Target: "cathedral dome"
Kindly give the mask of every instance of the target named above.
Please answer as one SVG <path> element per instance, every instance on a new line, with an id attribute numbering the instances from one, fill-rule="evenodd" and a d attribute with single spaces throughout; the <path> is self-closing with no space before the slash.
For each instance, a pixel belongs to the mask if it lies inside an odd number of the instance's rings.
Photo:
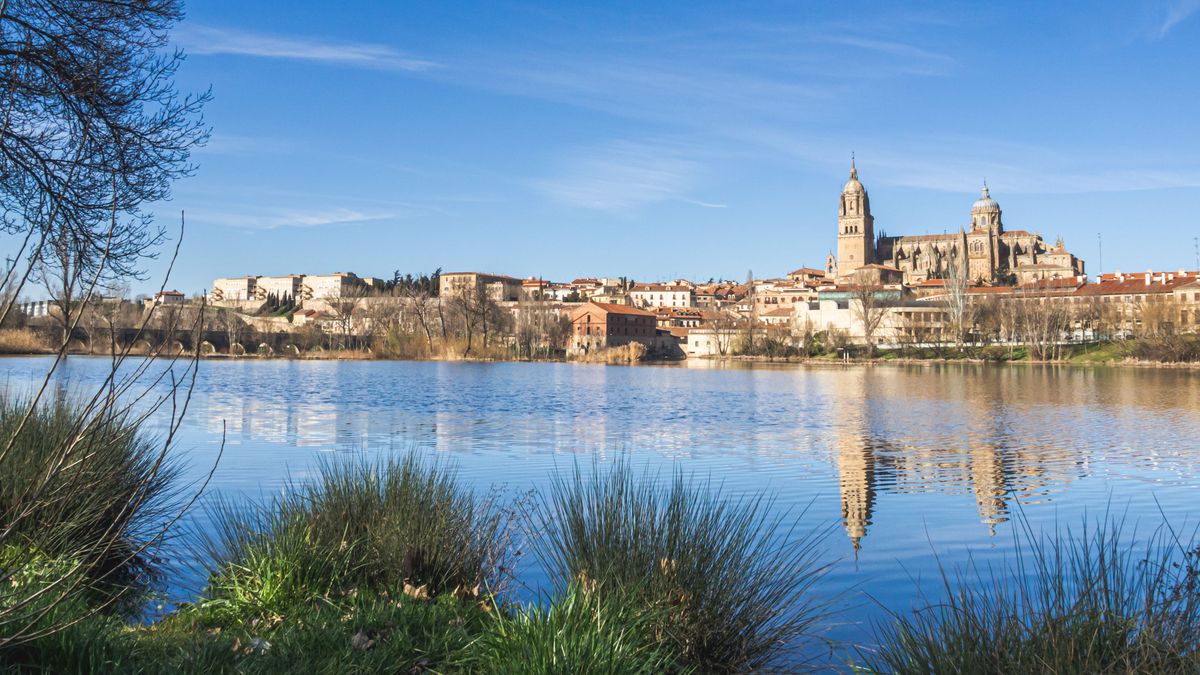
<path id="1" fill-rule="evenodd" d="M 972 213 L 992 213 L 999 212 L 1000 208 L 997 202 L 990 197 L 988 188 L 985 182 L 982 189 L 981 198 L 974 202 L 972 209 Z"/>
<path id="2" fill-rule="evenodd" d="M 865 190 L 861 182 L 859 181 L 856 168 L 852 166 L 849 180 L 845 184 L 843 188 L 843 194 L 863 194 Z"/>

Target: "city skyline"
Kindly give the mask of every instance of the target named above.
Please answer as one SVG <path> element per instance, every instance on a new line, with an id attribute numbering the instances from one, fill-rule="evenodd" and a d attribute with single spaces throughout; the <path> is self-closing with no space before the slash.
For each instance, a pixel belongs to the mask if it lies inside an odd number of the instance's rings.
<path id="1" fill-rule="evenodd" d="M 587 9 L 521 5 L 445 7 L 298 4 L 286 16 L 235 3 L 194 5 L 172 39 L 190 55 L 179 77 L 185 90 L 214 89 L 212 142 L 194 156 L 199 173 L 176 186 L 175 199 L 154 209 L 168 228 L 185 209 L 189 229 L 169 287 L 199 292 L 216 276 L 349 270 L 382 277 L 393 271 L 476 270 L 560 280 L 582 275 L 621 275 L 642 279 L 778 276 L 799 266 L 820 267 L 835 246 L 836 196 L 853 152 L 871 190 L 878 230 L 919 234 L 958 230 L 985 179 L 1003 205 L 1009 226 L 1064 238 L 1096 274 L 1100 260 L 1097 235 L 1103 235 L 1103 271 L 1193 268 L 1200 177 L 1189 95 L 1197 83 L 1197 2 L 1107 8 L 1015 6 L 981 8 L 929 5 L 922 9 L 759 6 L 750 15 L 707 4 Z"/>

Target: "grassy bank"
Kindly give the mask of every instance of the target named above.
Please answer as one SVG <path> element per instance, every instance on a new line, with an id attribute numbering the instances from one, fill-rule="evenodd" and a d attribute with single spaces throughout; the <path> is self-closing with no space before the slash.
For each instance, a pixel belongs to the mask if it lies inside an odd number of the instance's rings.
<path id="1" fill-rule="evenodd" d="M 1081 343 L 1062 346 L 1062 358 L 1050 361 L 1033 360 L 1024 345 L 966 345 L 961 350 L 950 346 L 931 347 L 879 348 L 872 357 L 867 355 L 865 348 L 850 348 L 843 354 L 821 354 L 810 356 L 735 355 L 720 357 L 706 357 L 712 360 L 775 363 L 810 363 L 814 364 L 847 363 L 865 364 L 880 363 L 958 363 L 1065 364 L 1142 367 L 1200 367 L 1200 336 L 1177 336 L 1165 338 Z"/>
<path id="2" fill-rule="evenodd" d="M 326 464 L 315 482 L 295 485 L 275 499 L 249 504 L 218 502 L 210 507 L 212 527 L 192 539 L 208 581 L 198 599 L 145 626 L 82 597 L 34 620 L 38 628 L 56 628 L 0 648 L 0 660 L 20 670 L 51 672 L 461 672 L 495 673 L 520 672 L 639 673 L 742 672 L 755 667 L 790 667 L 822 609 L 806 593 L 824 571 L 815 559 L 817 536 L 802 535 L 778 519 L 764 520 L 767 502 L 727 498 L 716 488 L 680 475 L 662 487 L 622 465 L 557 483 L 544 501 L 529 509 L 473 494 L 445 465 L 409 455 L 376 465 Z M 59 555 L 48 552 L 0 558 L 25 598 L 75 573 L 75 552 Z M 517 603 L 510 592 L 513 559 L 529 541 L 552 571 L 553 585 L 537 603 Z M 129 585 L 128 596 L 144 598 L 154 587 Z"/>

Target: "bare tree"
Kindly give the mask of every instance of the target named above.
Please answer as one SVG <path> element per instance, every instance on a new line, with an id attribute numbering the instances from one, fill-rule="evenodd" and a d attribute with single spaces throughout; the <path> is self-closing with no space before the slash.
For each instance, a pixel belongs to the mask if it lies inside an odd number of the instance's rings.
<path id="1" fill-rule="evenodd" d="M 122 283 L 109 286 L 109 298 L 96 308 L 107 331 L 109 340 L 108 353 L 114 355 L 119 353 L 123 345 L 123 340 L 121 335 L 125 330 L 134 328 L 141 315 L 140 311 L 128 300 L 129 288 L 128 284 Z"/>
<path id="2" fill-rule="evenodd" d="M 0 545 L 8 553 L 0 567 L 0 648 L 37 639 L 88 617 L 63 618 L 58 608 L 93 591 L 80 563 L 49 581 L 36 598 L 20 597 L 14 575 L 32 563 L 38 548 L 76 562 L 112 555 L 108 562 L 117 566 L 151 557 L 169 528 L 191 502 L 163 509 L 153 496 L 171 469 L 166 457 L 187 408 L 196 362 L 179 369 L 172 359 L 161 374 L 152 371 L 155 354 L 142 361 L 130 360 L 128 349 L 114 355 L 111 369 L 92 390 L 77 389 L 67 414 L 65 438 L 47 439 L 32 457 L 27 451 L 29 432 L 65 353 L 65 342 L 79 324 L 80 310 L 108 280 L 136 277 L 164 235 L 143 210 L 143 204 L 168 199 L 173 181 L 191 171 L 188 151 L 207 136 L 198 112 L 207 96 L 180 97 L 172 79 L 182 55 L 165 51 L 168 29 L 183 16 L 178 0 L 107 1 L 69 0 L 0 0 L 0 223 L 0 229 L 18 243 L 17 264 L 6 269 L 1 286 L 13 290 L 0 312 L 1 324 L 28 281 L 41 278 L 63 306 L 62 345 L 0 441 L 0 475 L 11 476 L 20 463 L 32 460 L 45 469 L 36 479 L 10 483 L 13 509 L 5 508 Z M 146 471 L 134 474 L 129 492 L 107 496 L 82 468 L 95 464 L 88 455 L 96 446 L 88 437 L 115 419 L 135 430 L 153 414 L 166 417 L 161 446 L 136 460 Z M 43 528 L 70 498 L 91 494 L 76 522 L 103 522 L 97 537 L 84 541 Z M 134 517 L 149 510 L 166 519 L 164 526 Z M 138 532 L 129 548 L 126 538 L 139 524 L 151 526 Z M 34 547 L 25 536 L 34 530 L 42 540 Z"/>
<path id="3" fill-rule="evenodd" d="M 713 332 L 715 345 L 719 355 L 724 356 L 730 353 L 733 345 L 734 338 L 737 334 L 739 327 L 739 321 L 730 310 L 726 309 L 717 310 L 717 316 L 708 324 Z"/>
<path id="4" fill-rule="evenodd" d="M 172 79 L 183 55 L 164 51 L 167 29 L 183 16 L 178 0 L 97 3 L 80 0 L 3 0 L 0 4 L 0 92 L 4 99 L 0 121 L 0 230 L 22 238 L 21 252 L 27 265 L 20 284 L 35 270 L 60 308 L 64 342 L 93 289 L 107 280 L 140 276 L 143 261 L 154 256 L 165 232 L 152 224 L 142 205 L 167 199 L 174 179 L 190 174 L 189 151 L 208 137 L 199 112 L 209 95 L 179 96 Z"/>
<path id="5" fill-rule="evenodd" d="M 546 327 L 546 340 L 548 347 L 556 352 L 560 352 L 566 350 L 571 333 L 572 326 L 569 315 L 565 312 L 559 312 L 551 316 Z"/>
<path id="6" fill-rule="evenodd" d="M 968 295 L 969 281 L 965 269 L 959 269 L 958 256 L 953 256 L 949 263 L 949 271 L 946 280 L 946 302 L 954 341 L 956 349 L 961 352 L 967 332 L 974 327 L 974 308 Z"/>
<path id="7" fill-rule="evenodd" d="M 230 355 L 234 353 L 234 346 L 241 344 L 246 336 L 248 325 L 233 309 L 220 308 L 216 310 L 215 326 L 225 334 Z"/>
<path id="8" fill-rule="evenodd" d="M 435 323 L 441 323 L 440 314 L 440 304 L 439 300 L 430 296 L 428 291 L 411 287 L 403 289 L 403 297 L 407 300 L 409 308 L 413 313 L 418 326 L 424 335 L 430 355 L 434 353 L 434 347 L 433 336 Z"/>
<path id="9" fill-rule="evenodd" d="M 1025 344 L 1031 359 L 1038 360 L 1057 360 L 1060 356 L 1063 337 L 1069 325 L 1069 314 L 1060 299 L 1046 296 L 1024 298 L 1014 302 L 1016 309 L 1016 327 L 1019 335 Z"/>
<path id="10" fill-rule="evenodd" d="M 1147 296 L 1134 307 L 1134 323 L 1137 329 L 1137 337 L 1156 338 L 1166 337 L 1174 334 L 1179 324 L 1180 307 L 1172 296 Z"/>
<path id="11" fill-rule="evenodd" d="M 470 355 L 473 348 L 473 341 L 479 314 L 477 309 L 479 290 L 476 284 L 461 282 L 450 289 L 449 297 L 445 299 L 449 306 L 450 313 L 455 323 L 456 332 L 460 332 L 462 337 L 465 341 L 463 356 Z"/>
<path id="12" fill-rule="evenodd" d="M 867 347 L 868 357 L 874 357 L 878 331 L 891 308 L 889 303 L 881 296 L 883 289 L 871 283 L 867 278 L 865 274 L 860 271 L 855 276 L 855 280 L 851 287 L 851 306 L 854 317 L 862 326 L 864 341 Z"/>
<path id="13" fill-rule="evenodd" d="M 811 317 L 806 316 L 803 324 L 800 328 L 800 348 L 803 353 L 803 356 L 808 357 L 813 355 L 817 339 L 815 327 L 812 321 Z"/>
<path id="14" fill-rule="evenodd" d="M 1001 316 L 1002 312 L 1000 299 L 994 296 L 986 296 L 982 298 L 977 298 L 972 301 L 975 325 L 978 329 L 978 334 L 981 339 L 989 343 L 1002 338 Z"/>
<path id="15" fill-rule="evenodd" d="M 362 306 L 365 290 L 345 290 L 340 296 L 328 300 L 339 348 L 348 349 L 357 331 L 359 321 L 363 315 Z"/>

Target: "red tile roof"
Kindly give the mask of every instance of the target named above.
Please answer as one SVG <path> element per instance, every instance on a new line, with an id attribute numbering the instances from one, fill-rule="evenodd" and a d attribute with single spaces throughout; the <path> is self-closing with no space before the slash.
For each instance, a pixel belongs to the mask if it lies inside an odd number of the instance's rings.
<path id="1" fill-rule="evenodd" d="M 607 313 L 639 316 L 656 317 L 653 313 L 630 306 L 596 302 L 592 301 L 587 304 L 592 305 Z"/>
<path id="2" fill-rule="evenodd" d="M 1083 285 L 1074 292 L 1077 296 L 1157 294 L 1170 293 L 1177 288 L 1188 285 L 1196 281 L 1195 277 L 1176 277 L 1168 281 L 1158 277 L 1152 277 L 1150 284 L 1146 283 L 1144 275 L 1126 276 L 1124 280 L 1105 280 L 1100 282 Z"/>

